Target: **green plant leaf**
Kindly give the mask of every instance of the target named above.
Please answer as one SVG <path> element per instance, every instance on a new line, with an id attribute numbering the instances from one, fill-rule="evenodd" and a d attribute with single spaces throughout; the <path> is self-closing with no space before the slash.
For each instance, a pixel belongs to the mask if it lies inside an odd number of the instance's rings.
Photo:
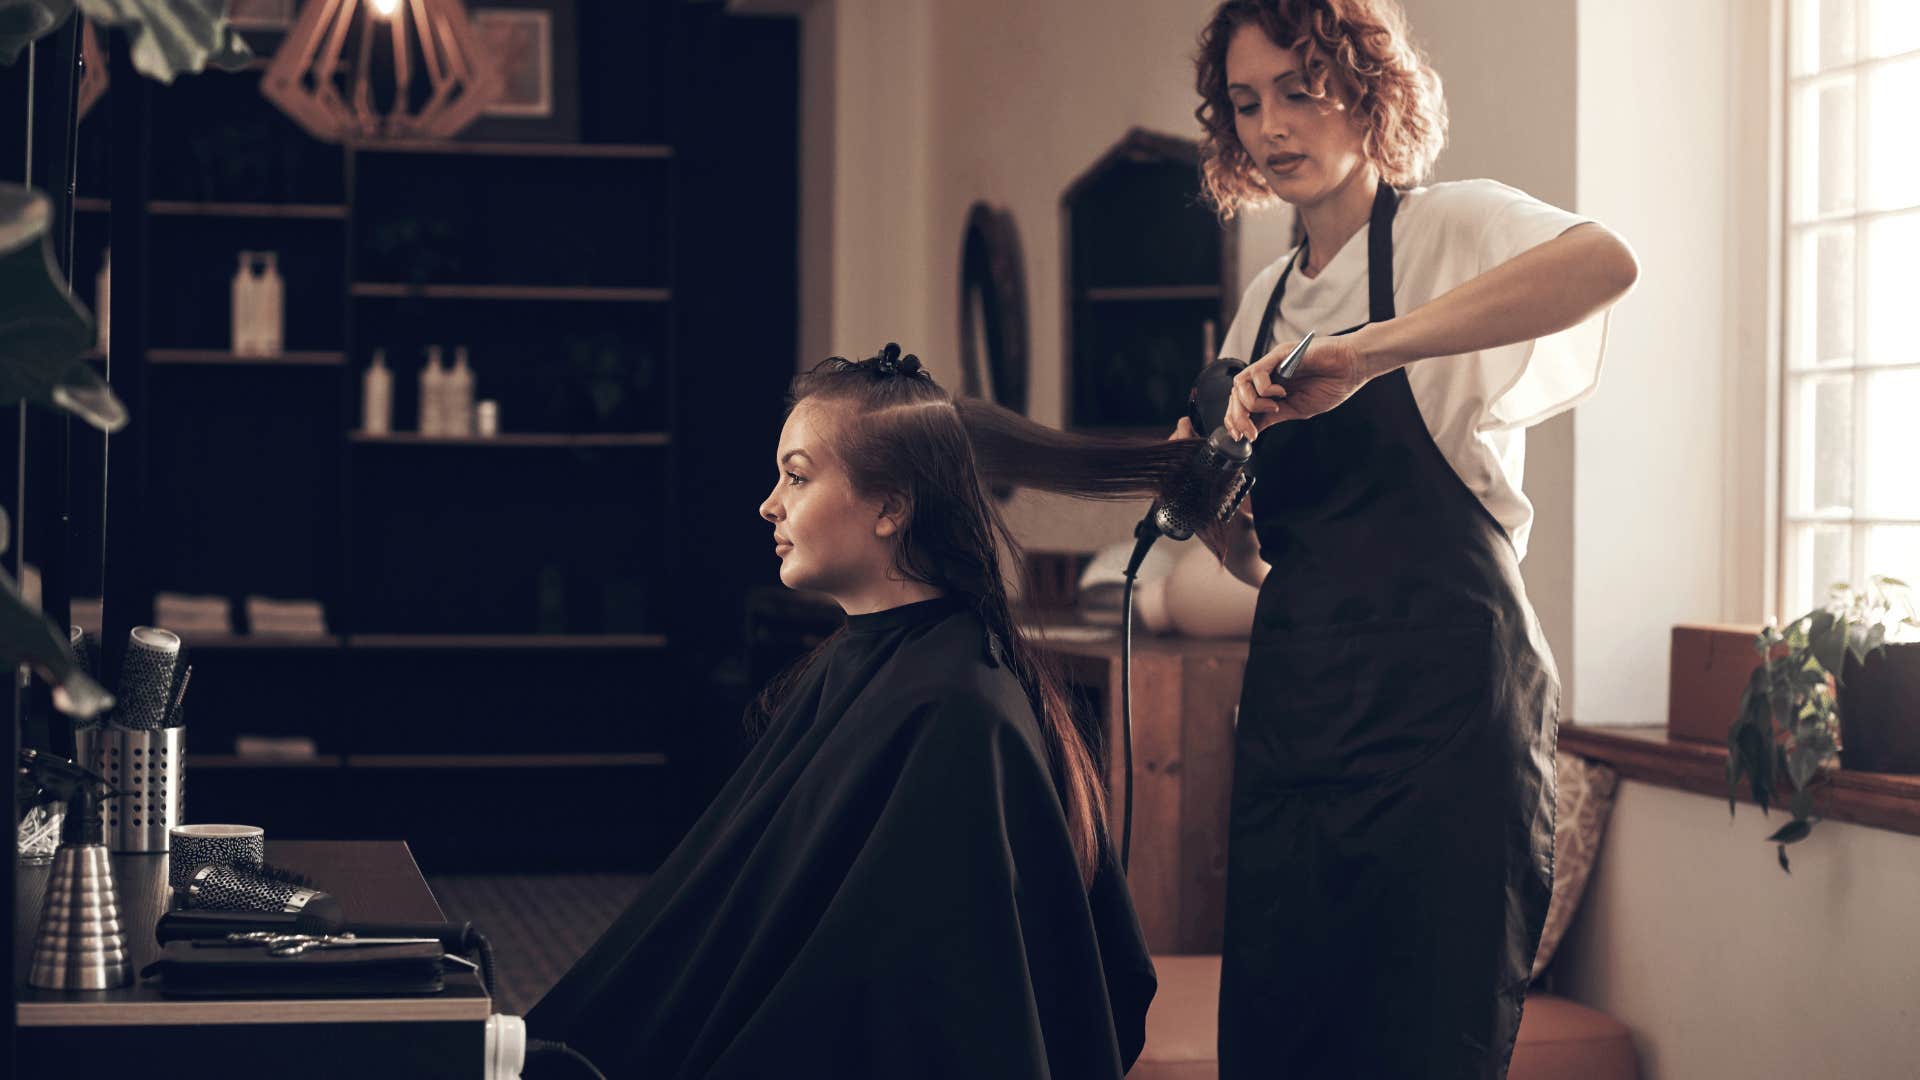
<path id="1" fill-rule="evenodd" d="M 87 362 L 81 361 L 71 365 L 52 389 L 52 404 L 77 416 L 99 430 L 113 432 L 125 426 L 129 419 L 128 411 L 113 393 L 111 388 Z"/>
<path id="2" fill-rule="evenodd" d="M 65 288 L 48 243 L 50 205 L 44 195 L 19 185 L 0 184 L 0 406 L 24 399 L 51 408 L 69 410 L 103 431 L 115 431 L 127 421 L 125 409 L 81 356 L 95 339 L 91 318 Z"/>
<path id="3" fill-rule="evenodd" d="M 1838 677 L 1842 671 L 1848 638 L 1849 624 L 1846 620 L 1836 618 L 1831 613 L 1821 612 L 1824 619 L 1816 617 L 1810 639 L 1814 657 L 1824 669 Z"/>
<path id="4" fill-rule="evenodd" d="M 1753 799 L 1765 815 L 1769 811 L 1772 792 L 1772 760 L 1774 756 L 1765 727 L 1746 725 L 1740 729 L 1736 754 L 1741 757 L 1749 778 Z"/>
<path id="5" fill-rule="evenodd" d="M 1810 783 L 1817 772 L 1821 756 L 1803 744 L 1787 755 L 1788 766 L 1787 771 L 1796 789 L 1805 789 Z"/>
<path id="6" fill-rule="evenodd" d="M 53 698 L 56 708 L 78 720 L 89 719 L 112 706 L 114 698 L 82 670 L 72 654 L 67 637 L 21 596 L 11 578 L 0 571 L 0 668 L 12 673 L 22 664 L 28 664 L 54 688 Z"/>
<path id="7" fill-rule="evenodd" d="M 27 45 L 53 31 L 71 15 L 75 0 L 0 0 L 0 64 L 13 65 Z"/>
<path id="8" fill-rule="evenodd" d="M 1729 817 L 1737 815 L 1737 799 L 1740 781 L 1746 770 L 1746 763 L 1742 748 L 1742 733 L 1747 726 L 1743 718 L 1730 727 L 1728 736 L 1729 750 L 1727 765 Z"/>
<path id="9" fill-rule="evenodd" d="M 1786 845 L 1778 845 L 1777 854 L 1778 862 L 1782 870 L 1790 875 L 1791 874 L 1790 865 L 1786 850 Z"/>
<path id="10" fill-rule="evenodd" d="M 1797 818 L 1782 826 L 1766 839 L 1770 842 L 1775 842 L 1783 845 L 1796 843 L 1804 839 L 1809 835 L 1811 828 L 1811 823 L 1804 819 Z"/>
<path id="11" fill-rule="evenodd" d="M 1790 808 L 1795 820 L 1803 820 L 1811 816 L 1813 801 L 1813 793 L 1810 787 L 1802 787 L 1793 794 L 1790 801 Z"/>
<path id="12" fill-rule="evenodd" d="M 133 37 L 132 61 L 137 71 L 162 83 L 170 83 L 177 75 L 197 73 L 210 66 L 226 70 L 239 70 L 252 58 L 251 50 L 227 20 L 228 0 L 77 0 L 87 18 L 100 26 L 121 28 Z"/>

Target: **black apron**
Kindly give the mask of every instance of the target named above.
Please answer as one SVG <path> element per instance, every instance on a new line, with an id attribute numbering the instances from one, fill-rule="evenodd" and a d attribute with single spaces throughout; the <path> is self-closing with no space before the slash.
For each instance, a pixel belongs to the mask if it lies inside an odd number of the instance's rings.
<path id="1" fill-rule="evenodd" d="M 1219 1032 L 1221 1078 L 1505 1077 L 1550 893 L 1559 682 L 1548 649 L 1527 598 L 1510 538 L 1444 458 L 1421 417 L 1404 368 L 1372 380 L 1342 405 L 1314 418 L 1272 425 L 1256 441 L 1252 505 L 1262 556 L 1272 567 L 1259 594 L 1236 736 Z M 1371 321 L 1392 319 L 1392 223 L 1399 196 L 1382 183 L 1373 208 L 1368 245 Z M 1291 259 L 1262 315 L 1253 357 L 1264 356 L 1292 264 Z"/>

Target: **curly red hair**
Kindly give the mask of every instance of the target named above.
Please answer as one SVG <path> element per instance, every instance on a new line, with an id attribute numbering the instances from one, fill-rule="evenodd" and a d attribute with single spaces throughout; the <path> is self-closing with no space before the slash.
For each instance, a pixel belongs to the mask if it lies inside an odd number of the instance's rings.
<path id="1" fill-rule="evenodd" d="M 1224 220 L 1241 209 L 1269 204 L 1276 198 L 1236 134 L 1233 105 L 1227 94 L 1226 55 L 1233 34 L 1244 25 L 1258 25 L 1276 45 L 1293 49 L 1300 58 L 1308 92 L 1318 97 L 1336 96 L 1364 128 L 1364 152 L 1386 182 L 1397 187 L 1411 187 L 1424 178 L 1445 142 L 1447 115 L 1439 77 L 1410 41 L 1403 12 L 1394 0 L 1224 0 L 1202 32 L 1196 57 L 1196 88 L 1203 101 L 1194 113 L 1206 132 L 1201 146 L 1202 188 Z"/>

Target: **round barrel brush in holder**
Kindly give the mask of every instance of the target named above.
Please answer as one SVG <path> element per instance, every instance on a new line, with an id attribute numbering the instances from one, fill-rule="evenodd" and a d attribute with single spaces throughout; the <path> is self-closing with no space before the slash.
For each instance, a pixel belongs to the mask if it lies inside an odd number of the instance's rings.
<path id="1" fill-rule="evenodd" d="M 112 723 L 134 730 L 155 730 L 165 727 L 171 716 L 181 656 L 181 638 L 169 630 L 141 626 L 132 629 L 121 667 L 117 695 L 118 704 L 111 717 Z"/>
<path id="2" fill-rule="evenodd" d="M 101 681 L 99 640 L 96 636 L 76 624 L 70 627 L 70 645 L 80 669 L 90 678 Z"/>
<path id="3" fill-rule="evenodd" d="M 100 774 L 124 796 L 106 810 L 105 835 L 108 848 L 114 852 L 160 853 L 169 851 L 170 831 L 184 820 L 185 733 L 183 703 L 192 668 L 182 664 L 182 642 L 176 634 L 158 627 L 136 627 L 131 631 L 118 682 L 118 704 L 105 723 L 75 729 L 77 760 Z"/>

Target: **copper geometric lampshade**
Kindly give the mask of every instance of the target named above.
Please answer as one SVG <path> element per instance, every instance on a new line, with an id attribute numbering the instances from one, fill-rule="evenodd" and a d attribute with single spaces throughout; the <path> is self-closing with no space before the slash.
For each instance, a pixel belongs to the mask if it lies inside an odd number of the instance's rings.
<path id="1" fill-rule="evenodd" d="M 459 0 L 308 0 L 263 77 L 262 92 L 315 138 L 332 142 L 371 138 L 447 138 L 464 128 L 502 89 L 496 60 L 482 52 Z"/>
<path id="2" fill-rule="evenodd" d="M 109 84 L 107 52 L 100 41 L 92 20 L 82 18 L 82 73 L 78 89 L 77 116 L 84 117 L 93 106 L 105 93 Z"/>

